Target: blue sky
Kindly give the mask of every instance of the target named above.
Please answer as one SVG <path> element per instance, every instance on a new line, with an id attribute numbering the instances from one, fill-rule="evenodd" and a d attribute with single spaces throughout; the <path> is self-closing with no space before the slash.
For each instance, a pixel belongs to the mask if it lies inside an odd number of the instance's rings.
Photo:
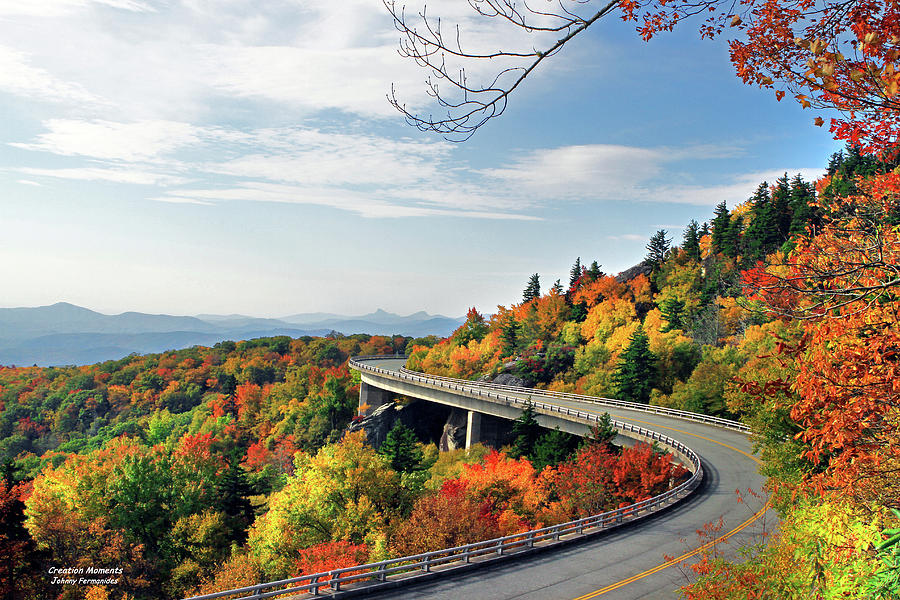
<path id="1" fill-rule="evenodd" d="M 1 306 L 31 306 L 67 301 L 105 312 L 224 313 L 277 316 L 312 310 L 361 314 L 379 307 L 404 314 L 420 310 L 458 316 L 473 304 L 486 313 L 518 299 L 530 273 L 539 272 L 545 287 L 566 274 L 577 255 L 615 273 L 641 260 L 648 237 L 663 227 L 677 240 L 689 219 L 706 220 L 721 199 L 733 206 L 747 198 L 763 179 L 771 181 L 785 171 L 815 178 L 838 145 L 811 121 L 820 115 L 741 83 L 733 74 L 724 43 L 698 40 L 695 22 L 644 44 L 629 25 L 613 17 L 574 41 L 523 85 L 505 113 L 461 145 L 409 128 L 384 98 L 393 82 L 408 105 L 432 112 L 423 83 L 426 73 L 396 54 L 398 36 L 380 0 L 304 1 L 119 0 L 0 0 L 0 280 L 4 281 Z M 429 2 L 429 12 L 460 23 L 476 44 L 490 48 L 521 42 L 493 21 L 475 20 L 464 1 Z"/>

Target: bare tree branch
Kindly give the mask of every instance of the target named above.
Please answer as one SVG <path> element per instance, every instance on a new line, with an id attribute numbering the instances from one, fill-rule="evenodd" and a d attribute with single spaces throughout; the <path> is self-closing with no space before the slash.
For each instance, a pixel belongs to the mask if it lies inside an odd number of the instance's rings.
<path id="1" fill-rule="evenodd" d="M 441 133 L 450 141 L 464 141 L 489 120 L 500 115 L 505 111 L 510 94 L 546 59 L 561 50 L 563 46 L 618 6 L 620 0 L 612 0 L 591 16 L 584 18 L 567 9 L 562 0 L 557 1 L 558 10 L 554 12 L 533 10 L 525 2 L 520 9 L 513 0 L 469 0 L 469 5 L 479 16 L 501 19 L 530 34 L 562 33 L 562 37 L 542 50 L 536 48 L 479 53 L 463 48 L 458 25 L 453 41 L 449 41 L 444 37 L 441 20 L 428 17 L 427 8 L 418 13 L 415 23 L 407 17 L 404 6 L 398 7 L 396 0 L 382 0 L 393 18 L 395 26 L 402 35 L 399 46 L 399 55 L 412 59 L 420 66 L 431 71 L 426 80 L 427 93 L 447 112 L 445 116 L 421 115 L 411 110 L 398 98 L 396 89 L 393 85 L 387 100 L 404 115 L 408 123 L 422 130 Z M 447 57 L 466 60 L 510 60 L 521 64 L 502 68 L 487 82 L 478 83 L 469 80 L 464 67 L 453 69 L 447 63 Z M 574 0 L 583 4 L 588 0 Z"/>

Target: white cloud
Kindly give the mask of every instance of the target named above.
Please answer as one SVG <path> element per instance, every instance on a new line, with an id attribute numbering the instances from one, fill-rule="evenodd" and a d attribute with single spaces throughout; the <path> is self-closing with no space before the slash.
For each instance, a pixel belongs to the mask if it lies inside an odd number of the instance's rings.
<path id="1" fill-rule="evenodd" d="M 57 17 L 79 9 L 83 9 L 93 5 L 98 5 L 135 12 L 151 12 L 155 9 L 147 3 L 134 0 L 0 0 L 0 15 L 12 15 L 46 17 Z"/>
<path id="2" fill-rule="evenodd" d="M 174 196 L 164 196 L 152 198 L 152 200 L 162 202 L 176 204 L 187 204 L 207 206 L 212 206 L 215 204 L 212 202 L 189 198 Z"/>
<path id="3" fill-rule="evenodd" d="M 188 183 L 189 179 L 162 173 L 122 168 L 100 168 L 96 167 L 51 169 L 47 168 L 31 168 L 25 167 L 17 170 L 25 174 L 65 179 L 91 181 L 105 181 L 117 183 L 148 185 L 174 185 Z"/>
<path id="4" fill-rule="evenodd" d="M 43 151 L 66 156 L 84 156 L 107 160 L 138 161 L 155 159 L 180 148 L 199 142 L 200 130 L 189 124 L 170 121 L 143 121 L 131 123 L 61 119 L 52 119 L 43 124 L 50 130 L 38 136 L 36 143 L 13 143 L 12 146 L 33 151 Z"/>
<path id="5" fill-rule="evenodd" d="M 154 200 L 174 202 L 210 202 L 233 201 L 287 203 L 324 206 L 355 213 L 364 217 L 375 218 L 424 217 L 436 216 L 510 220 L 538 220 L 534 216 L 486 210 L 459 210 L 393 203 L 374 194 L 329 188 L 320 188 L 252 182 L 244 182 L 240 186 L 220 189 L 193 189 L 173 190 L 164 196 L 153 198 Z"/>
<path id="6" fill-rule="evenodd" d="M 266 179 L 275 181 L 316 185 L 359 185 L 368 184 L 397 186 L 425 181 L 433 181 L 438 175 L 439 167 L 451 153 L 451 145 L 445 142 L 392 139 L 371 135 L 326 132 L 314 129 L 291 128 L 280 130 L 260 130 L 239 138 L 227 131 L 218 131 L 215 135 L 224 142 L 230 140 L 239 145 L 237 157 L 226 161 L 203 165 L 204 170 L 212 173 Z"/>
<path id="7" fill-rule="evenodd" d="M 94 105 L 105 103 L 102 99 L 85 90 L 80 84 L 64 81 L 54 76 L 46 70 L 31 65 L 27 54 L 5 46 L 0 46 L 0 91 L 4 91 L 38 101 L 68 102 L 83 103 Z"/>
<path id="8" fill-rule="evenodd" d="M 825 175 L 824 169 L 818 168 L 803 167 L 798 168 L 747 173 L 724 177 L 725 182 L 702 186 L 680 186 L 666 187 L 662 186 L 652 191 L 647 192 L 646 199 L 652 199 L 654 195 L 665 201 L 706 206 L 714 206 L 724 200 L 731 208 L 750 198 L 760 184 L 764 181 L 772 184 L 787 172 L 789 179 L 799 173 L 806 182 L 813 182 Z"/>
<path id="9" fill-rule="evenodd" d="M 656 149 L 611 145 L 596 144 L 570 146 L 532 151 L 504 167 L 481 170 L 484 176 L 500 180 L 512 188 L 519 188 L 530 194 L 539 194 L 545 197 L 590 199 L 634 196 L 638 186 L 660 174 L 665 155 Z"/>
<path id="10" fill-rule="evenodd" d="M 785 171 L 767 171 L 732 175 L 722 174 L 705 182 L 689 185 L 674 185 L 670 182 L 681 179 L 680 162 L 711 160 L 739 155 L 743 152 L 739 146 L 715 145 L 696 145 L 681 147 L 644 148 L 627 146 L 595 144 L 534 150 L 502 167 L 480 170 L 484 177 L 497 180 L 525 197 L 536 195 L 544 201 L 566 199 L 572 200 L 665 202 L 713 206 L 724 199 L 731 205 L 745 201 L 762 181 L 774 182 Z M 790 176 L 799 172 L 806 181 L 814 181 L 823 175 L 822 168 L 787 169 Z"/>
<path id="11" fill-rule="evenodd" d="M 387 101 L 386 95 L 392 80 L 405 89 L 414 90 L 409 99 L 414 104 L 425 102 L 425 95 L 421 83 L 422 73 L 399 59 L 393 46 L 346 48 L 335 50 L 279 46 L 205 46 L 201 58 L 201 75 L 212 90 L 231 97 L 273 101 L 308 111 L 336 109 L 368 116 L 393 117 L 398 113 Z"/>
<path id="12" fill-rule="evenodd" d="M 25 185 L 43 187 L 42 184 L 30 180 L 20 179 L 16 181 L 18 182 L 17 183 Z"/>

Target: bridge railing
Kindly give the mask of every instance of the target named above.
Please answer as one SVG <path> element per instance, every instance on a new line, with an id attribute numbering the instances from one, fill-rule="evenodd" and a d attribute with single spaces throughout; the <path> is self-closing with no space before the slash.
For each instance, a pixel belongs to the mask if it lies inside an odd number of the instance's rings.
<path id="1" fill-rule="evenodd" d="M 681 442 L 664 434 L 629 423 L 613 420 L 612 424 L 618 429 L 654 441 L 678 454 L 690 466 L 691 477 L 668 491 L 628 506 L 568 522 L 455 547 L 275 581 L 193 597 L 185 600 L 213 600 L 219 598 L 234 600 L 252 600 L 305 592 L 318 597 L 326 590 L 339 591 L 344 584 L 366 582 L 385 582 L 390 575 L 417 572 L 429 572 L 435 567 L 452 563 L 469 564 L 473 558 L 490 559 L 533 548 L 536 543 L 557 543 L 565 536 L 577 536 L 590 535 L 644 518 L 688 496 L 702 482 L 703 470 L 700 458 L 693 450 Z M 448 378 L 433 378 L 433 382 L 419 381 L 431 377 L 410 372 L 400 373 L 365 364 L 367 360 L 395 358 L 400 360 L 404 355 L 383 355 L 371 357 L 355 357 L 350 361 L 351 367 L 407 380 L 413 380 L 432 387 L 465 391 L 458 383 Z M 501 390 L 477 389 L 475 393 L 501 402 L 524 405 L 530 402 L 536 410 L 567 415 L 589 423 L 599 423 L 600 415 L 503 394 Z"/>
<path id="2" fill-rule="evenodd" d="M 473 386 L 495 390 L 557 399 L 591 403 L 662 415 L 689 421 L 699 422 L 746 433 L 751 431 L 747 425 L 733 420 L 676 409 L 621 400 L 561 392 L 503 385 L 486 382 L 464 380 L 412 371 L 401 366 L 397 371 L 412 376 L 414 380 L 422 382 L 427 379 L 446 381 L 456 384 L 459 388 Z M 368 360 L 375 360 L 387 358 L 403 359 L 405 355 L 392 355 L 388 356 L 368 356 L 352 357 L 349 366 L 375 372 L 390 373 L 393 371 L 362 364 Z"/>

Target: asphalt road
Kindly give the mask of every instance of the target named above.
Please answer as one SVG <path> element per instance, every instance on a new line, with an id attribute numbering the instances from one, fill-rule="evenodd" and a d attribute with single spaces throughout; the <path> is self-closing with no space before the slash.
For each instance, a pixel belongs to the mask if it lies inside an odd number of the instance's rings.
<path id="1" fill-rule="evenodd" d="M 761 492 L 764 481 L 752 452 L 748 436 L 738 432 L 663 416 L 581 402 L 541 398 L 542 402 L 551 402 L 595 413 L 609 412 L 614 419 L 631 422 L 664 433 L 685 443 L 701 456 L 706 478 L 693 496 L 663 513 L 577 544 L 470 572 L 369 596 L 373 598 L 445 600 L 475 599 L 578 600 L 599 597 L 627 600 L 678 598 L 677 589 L 687 581 L 682 563 L 697 560 L 687 557 L 672 566 L 663 567 L 668 557 L 679 557 L 695 550 L 710 539 L 731 535 L 727 541 L 715 543 L 717 553 L 734 556 L 736 548 L 774 526 L 776 519 L 773 511 L 764 511 L 764 502 L 745 493 L 746 502 L 739 501 L 736 490 Z M 403 360 L 368 361 L 384 369 L 396 370 L 403 365 Z M 717 533 L 703 539 L 697 534 L 708 524 L 718 528 Z"/>

